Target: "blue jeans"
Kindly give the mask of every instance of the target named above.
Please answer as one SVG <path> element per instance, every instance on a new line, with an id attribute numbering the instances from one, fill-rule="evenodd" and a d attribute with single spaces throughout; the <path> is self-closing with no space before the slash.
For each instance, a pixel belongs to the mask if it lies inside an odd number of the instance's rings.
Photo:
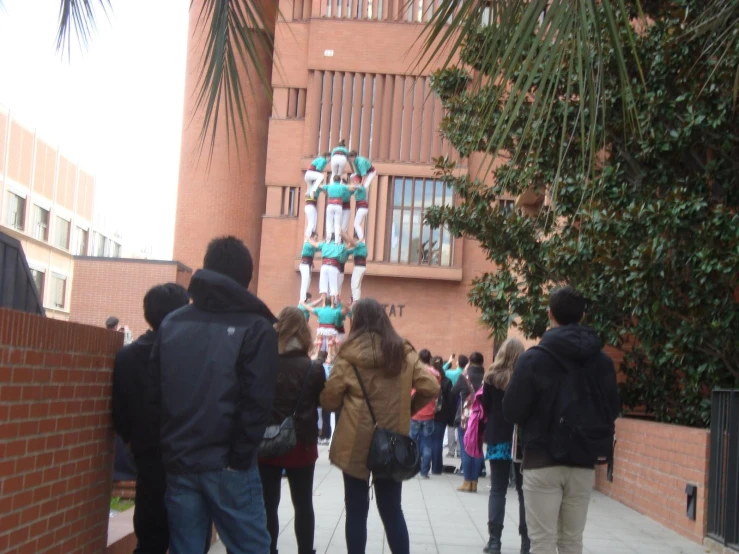
<path id="1" fill-rule="evenodd" d="M 484 462 L 484 458 L 475 458 L 470 456 L 466 451 L 464 447 L 464 430 L 459 426 L 457 430 L 462 462 L 462 469 L 465 481 L 477 482 L 481 473 Z"/>
<path id="2" fill-rule="evenodd" d="M 409 554 L 409 534 L 401 506 L 402 490 L 402 483 L 384 479 L 376 479 L 374 485 L 377 508 L 385 530 L 386 538 L 392 554 Z M 367 521 L 370 502 L 369 485 L 368 481 L 356 478 L 344 473 L 345 503 L 346 512 L 345 531 L 348 554 L 365 554 L 367 534 Z"/>
<path id="3" fill-rule="evenodd" d="M 245 471 L 226 469 L 199 473 L 167 475 L 167 488 L 165 496 L 170 530 L 170 541 L 169 554 L 201 554 L 211 520 L 213 521 L 222 541 L 230 554 L 269 554 L 271 541 L 267 526 L 261 483 L 257 465 Z"/>
<path id="4" fill-rule="evenodd" d="M 443 441 L 447 427 L 446 423 L 435 421 L 431 443 L 432 441 L 432 473 L 438 475 L 443 473 Z"/>
<path id="5" fill-rule="evenodd" d="M 431 467 L 432 449 L 432 437 L 434 429 L 434 420 L 419 421 L 411 419 L 410 438 L 417 442 L 421 455 L 421 470 L 420 472 L 422 476 L 428 476 Z"/>

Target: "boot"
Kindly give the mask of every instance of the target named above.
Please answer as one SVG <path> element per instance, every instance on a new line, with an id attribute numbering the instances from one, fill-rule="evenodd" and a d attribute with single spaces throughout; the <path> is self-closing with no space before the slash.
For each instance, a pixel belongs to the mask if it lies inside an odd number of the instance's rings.
<path id="1" fill-rule="evenodd" d="M 501 538 L 503 529 L 503 525 L 492 524 L 488 524 L 489 532 L 489 540 L 486 546 L 483 550 L 484 553 L 489 554 L 501 554 Z"/>
<path id="2" fill-rule="evenodd" d="M 477 493 L 478 482 L 477 481 L 473 481 L 472 483 L 471 481 L 471 488 L 470 492 Z"/>
<path id="3" fill-rule="evenodd" d="M 457 491 L 462 492 L 472 492 L 472 482 L 468 481 L 465 480 L 461 486 L 457 489 Z"/>
<path id="4" fill-rule="evenodd" d="M 526 531 L 525 529 L 521 534 L 521 545 L 520 554 L 530 554 L 531 543 Z"/>

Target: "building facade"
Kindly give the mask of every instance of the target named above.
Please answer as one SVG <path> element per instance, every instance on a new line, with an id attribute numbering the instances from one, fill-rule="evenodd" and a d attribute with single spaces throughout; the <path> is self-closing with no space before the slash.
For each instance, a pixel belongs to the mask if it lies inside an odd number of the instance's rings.
<path id="1" fill-rule="evenodd" d="M 58 147 L 40 138 L 35 131 L 14 120 L 10 111 L 0 109 L 0 228 L 3 232 L 20 240 L 48 317 L 60 319 L 69 319 L 75 255 L 95 255 L 118 258 L 121 254 L 121 244 L 117 239 L 94 227 L 95 177 L 62 153 Z"/>
<path id="2" fill-rule="evenodd" d="M 226 175 L 230 162 L 225 162 L 225 148 L 218 149 L 212 164 L 223 172 L 205 182 L 199 181 L 200 173 L 187 170 L 185 156 L 196 140 L 200 128 L 190 124 L 185 127 L 175 243 L 175 259 L 199 268 L 207 241 L 227 228 L 246 242 L 258 259 L 257 293 L 276 312 L 285 306 L 298 304 L 300 278 L 298 271 L 304 228 L 304 173 L 313 158 L 345 139 L 347 147 L 372 160 L 378 175 L 368 192 L 370 208 L 366 223 L 366 242 L 369 254 L 362 295 L 382 302 L 397 329 L 417 346 L 444 355 L 480 350 L 489 359 L 494 347 L 475 310 L 467 303 L 467 293 L 474 277 L 493 268 L 475 241 L 454 238 L 444 229 L 433 230 L 424 224 L 423 211 L 431 205 L 450 205 L 457 201 L 453 190 L 434 178 L 434 159 L 444 155 L 456 161 L 460 173 L 477 172 L 483 160 L 461 158 L 437 133 L 443 113 L 440 101 L 430 90 L 429 76 L 446 58 L 445 54 L 427 64 L 420 59 L 423 29 L 437 2 L 430 0 L 314 0 L 281 0 L 275 31 L 274 64 L 272 68 L 273 102 L 270 110 L 262 114 L 253 102 L 249 104 L 251 125 L 247 140 L 249 163 L 263 163 L 246 180 L 244 171 Z M 201 54 L 194 39 L 189 48 L 187 98 L 193 94 Z M 218 213 L 227 220 L 235 197 L 251 205 L 229 221 L 212 221 L 216 204 L 232 204 Z M 352 264 L 348 263 L 342 296 L 349 299 Z M 325 198 L 320 197 L 318 231 L 323 237 Z M 218 199 L 208 202 L 203 195 L 213 181 Z M 310 291 L 317 296 L 318 260 Z M 262 152 L 263 124 L 267 124 L 266 153 Z M 185 121 L 193 116 L 186 110 Z"/>

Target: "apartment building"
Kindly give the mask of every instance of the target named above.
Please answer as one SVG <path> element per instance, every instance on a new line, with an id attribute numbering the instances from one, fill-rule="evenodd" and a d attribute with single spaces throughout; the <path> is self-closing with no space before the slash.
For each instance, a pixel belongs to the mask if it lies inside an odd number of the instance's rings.
<path id="1" fill-rule="evenodd" d="M 20 240 L 48 317 L 63 319 L 69 319 L 75 255 L 89 255 L 111 257 L 121 257 L 121 239 L 94 227 L 95 177 L 62 153 L 58 147 L 39 137 L 36 131 L 15 120 L 10 112 L 0 107 L 0 231 Z"/>
<path id="2" fill-rule="evenodd" d="M 459 173 L 476 172 L 484 161 L 476 158 L 462 159 L 437 133 L 443 112 L 439 99 L 430 92 L 429 76 L 444 60 L 440 58 L 420 64 L 422 28 L 439 2 L 429 0 L 279 0 L 280 15 L 275 24 L 276 41 L 272 67 L 273 105 L 257 93 L 250 96 L 246 106 L 251 120 L 246 143 L 248 154 L 236 160 L 219 141 L 209 174 L 191 161 L 197 144 L 200 118 L 190 119 L 202 48 L 196 34 L 189 45 L 185 117 L 174 258 L 194 268 L 200 267 L 205 246 L 214 235 L 233 234 L 245 240 L 255 256 L 258 273 L 257 293 L 276 312 L 299 301 L 299 254 L 303 243 L 305 183 L 302 176 L 313 158 L 345 139 L 348 147 L 371 159 L 379 175 L 369 190 L 369 215 L 366 221 L 368 260 L 362 296 L 376 298 L 384 305 L 396 328 L 416 345 L 444 355 L 480 350 L 489 358 L 494 347 L 475 310 L 467 302 L 467 292 L 475 277 L 493 268 L 475 241 L 454 238 L 444 229 L 433 230 L 423 223 L 423 213 L 430 205 L 449 205 L 458 201 L 453 190 L 434 178 L 434 158 L 445 156 L 457 161 Z M 323 236 L 325 198 L 319 201 L 319 234 Z M 348 298 L 352 263 L 347 264 L 343 296 Z M 191 15 L 191 36 L 199 9 L 197 1 Z M 318 261 L 310 291 L 317 294 Z M 500 199 L 508 207 L 513 208 L 513 199 Z"/>

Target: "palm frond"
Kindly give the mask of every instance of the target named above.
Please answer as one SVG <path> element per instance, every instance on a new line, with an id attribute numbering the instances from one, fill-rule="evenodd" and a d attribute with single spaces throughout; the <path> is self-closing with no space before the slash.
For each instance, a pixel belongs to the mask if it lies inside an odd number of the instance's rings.
<path id="1" fill-rule="evenodd" d="M 278 11 L 277 3 L 270 0 L 202 0 L 196 32 L 204 35 L 205 46 L 202 58 L 202 67 L 199 77 L 199 88 L 193 115 L 203 112 L 203 122 L 199 138 L 201 155 L 206 144 L 209 145 L 209 164 L 212 159 L 215 147 L 219 121 L 225 121 L 228 149 L 233 138 L 237 154 L 246 136 L 249 123 L 246 107 L 245 86 L 254 94 L 266 94 L 271 100 L 271 64 L 264 61 L 271 58 L 274 46 L 274 27 Z M 191 10 L 196 3 L 192 0 Z"/>
<path id="2" fill-rule="evenodd" d="M 496 92 L 478 116 L 483 123 L 478 126 L 481 136 L 472 139 L 486 145 L 489 163 L 482 171 L 489 171 L 527 99 L 535 98 L 520 142 L 541 144 L 540 135 L 552 115 L 551 105 L 558 93 L 556 83 L 567 83 L 569 93 L 580 102 L 575 121 L 567 121 L 570 132 L 562 136 L 560 145 L 541 145 L 548 148 L 559 148 L 561 159 L 568 154 L 567 144 L 575 139 L 586 146 L 581 162 L 584 174 L 593 173 L 600 148 L 595 130 L 608 106 L 602 87 L 605 53 L 613 49 L 624 99 L 624 116 L 632 129 L 639 132 L 632 101 L 632 87 L 644 81 L 634 41 L 632 23 L 623 0 L 600 0 L 600 9 L 590 0 L 442 0 L 426 27 L 418 65 L 425 69 L 420 60 L 425 59 L 428 64 L 446 50 L 445 67 L 454 63 L 461 53 L 465 42 L 479 36 L 484 14 L 488 26 L 474 59 L 462 59 L 462 63 L 476 69 L 478 84 L 486 77 L 509 85 L 496 87 Z M 528 156 L 534 153 L 516 151 L 513 156 Z M 638 15 L 642 10 L 637 0 Z"/>
<path id="3" fill-rule="evenodd" d="M 59 19 L 56 48 L 58 52 L 66 53 L 69 58 L 71 54 L 72 36 L 76 36 L 81 47 L 86 49 L 90 38 L 95 29 L 98 9 L 107 17 L 111 9 L 110 0 L 60 0 Z"/>

